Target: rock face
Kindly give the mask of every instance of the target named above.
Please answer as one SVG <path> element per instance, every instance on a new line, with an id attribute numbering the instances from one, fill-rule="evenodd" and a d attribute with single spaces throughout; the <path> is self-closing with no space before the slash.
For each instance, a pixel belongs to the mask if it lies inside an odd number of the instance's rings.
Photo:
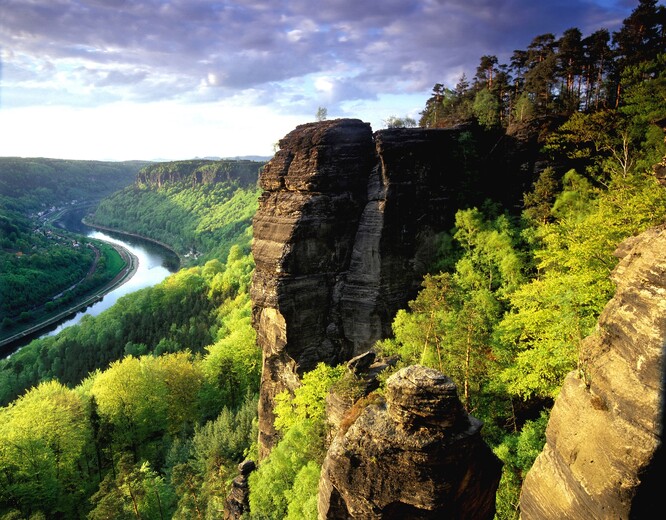
<path id="1" fill-rule="evenodd" d="M 552 410 L 546 433 L 547 443 L 526 478 L 522 489 L 520 507 L 522 520 L 613 518 L 617 519 L 652 518 L 655 504 L 663 502 L 664 462 L 663 444 L 664 406 L 664 348 L 666 336 L 666 228 L 660 227 L 623 242 L 616 254 L 622 259 L 612 275 L 618 289 L 600 317 L 597 332 L 585 340 L 583 371 L 568 375 Z"/>
<path id="2" fill-rule="evenodd" d="M 246 460 L 238 465 L 239 475 L 232 481 L 229 493 L 225 500 L 224 511 L 224 520 L 239 520 L 245 517 L 246 518 L 249 511 L 249 489 L 248 478 L 250 473 L 256 469 L 255 463 L 251 460 Z"/>
<path id="3" fill-rule="evenodd" d="M 501 473 L 501 464 L 480 437 L 481 423 L 465 412 L 458 398 L 456 386 L 449 378 L 434 370 L 420 366 L 410 366 L 391 376 L 387 382 L 385 402 L 368 405 L 346 431 L 341 431 L 332 442 L 322 467 L 318 506 L 320 518 L 329 519 L 458 519 L 491 520 L 495 513 L 495 496 Z"/>
<path id="4" fill-rule="evenodd" d="M 275 394 L 285 389 L 293 390 L 299 383 L 299 374 L 315 367 L 318 362 L 336 364 L 368 350 L 376 341 L 389 335 L 391 322 L 396 311 L 414 297 L 437 246 L 436 235 L 451 228 L 456 210 L 498 195 L 496 168 L 484 181 L 478 159 L 471 151 L 465 132 L 458 130 L 394 129 L 373 133 L 369 124 L 353 118 L 300 125 L 280 141 L 280 149 L 259 176 L 263 191 L 254 221 L 253 254 L 256 266 L 252 287 L 253 321 L 263 353 L 263 367 L 259 408 L 260 456 L 264 456 L 274 444 L 272 404 Z"/>

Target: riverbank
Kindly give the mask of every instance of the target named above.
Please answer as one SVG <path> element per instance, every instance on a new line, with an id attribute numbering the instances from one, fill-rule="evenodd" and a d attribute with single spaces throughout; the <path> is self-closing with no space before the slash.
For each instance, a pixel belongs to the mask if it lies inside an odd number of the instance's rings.
<path id="1" fill-rule="evenodd" d="M 12 344 L 34 335 L 73 314 L 75 314 L 100 300 L 107 294 L 128 281 L 136 274 L 139 264 L 139 260 L 135 255 L 125 248 L 117 244 L 109 243 L 118 253 L 126 264 L 125 266 L 113 279 L 90 295 L 64 310 L 29 327 L 7 338 L 0 340 L 0 355 L 5 356 L 10 354 L 14 349 L 9 348 Z"/>
<path id="2" fill-rule="evenodd" d="M 137 233 L 129 232 L 106 226 L 96 224 L 89 222 L 85 217 L 81 219 L 82 224 L 97 230 L 111 232 L 120 235 L 136 238 L 153 243 L 173 253 L 178 259 L 180 266 L 184 265 L 186 258 L 180 254 L 170 245 L 155 239 L 141 235 Z"/>

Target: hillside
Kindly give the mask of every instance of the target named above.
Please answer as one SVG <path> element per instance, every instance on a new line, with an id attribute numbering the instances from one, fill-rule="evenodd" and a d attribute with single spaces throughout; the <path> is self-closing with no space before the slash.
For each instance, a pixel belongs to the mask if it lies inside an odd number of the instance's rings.
<path id="1" fill-rule="evenodd" d="M 135 183 L 103 200 L 87 221 L 92 224 L 138 234 L 167 244 L 189 263 L 201 263 L 214 258 L 225 259 L 230 248 L 243 234 L 247 234 L 259 194 L 256 184 L 259 171 L 263 163 L 240 160 L 191 160 L 156 164 L 145 167 L 139 172 Z"/>
<path id="2" fill-rule="evenodd" d="M 35 158 L 0 158 L 0 337 L 9 335 L 67 306 L 72 302 L 112 279 L 124 267 L 116 250 L 68 235 L 51 227 L 52 220 L 68 208 L 91 205 L 103 197 L 132 183 L 137 173 L 146 162 L 123 162 L 81 161 Z"/>
<path id="3" fill-rule="evenodd" d="M 39 158 L 26 158 L 0 157 L 0 209 L 13 210 L 23 213 L 34 212 L 53 206 L 59 206 L 73 201 L 86 202 L 98 200 L 134 182 L 137 172 L 148 163 L 139 161 L 116 162 L 100 161 L 82 161 Z"/>

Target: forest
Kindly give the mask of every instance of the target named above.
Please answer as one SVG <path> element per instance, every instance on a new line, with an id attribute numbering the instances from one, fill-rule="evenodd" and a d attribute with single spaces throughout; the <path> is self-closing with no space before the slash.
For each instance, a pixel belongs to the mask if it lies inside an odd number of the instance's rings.
<path id="1" fill-rule="evenodd" d="M 666 116 L 666 10 L 653 0 L 642 0 L 616 33 L 600 30 L 584 38 L 576 28 L 561 35 L 539 35 L 506 66 L 485 55 L 474 78 L 449 89 L 437 84 L 423 110 L 419 125 L 430 128 L 477 126 L 488 132 L 513 132 L 536 125 L 544 129 L 543 149 L 550 159 L 517 209 L 502 207 L 496 200 L 457 210 L 454 227 L 437 242 L 439 253 L 416 298 L 394 316 L 393 335 L 374 346 L 381 355 L 400 357 L 395 369 L 414 362 L 434 367 L 454 379 L 466 410 L 484 422 L 483 436 L 504 465 L 497 497 L 496 520 L 518 520 L 521 482 L 542 447 L 547 416 L 565 375 L 574 370 L 586 378 L 586 352 L 581 341 L 593 331 L 600 312 L 615 290 L 608 276 L 618 261 L 613 253 L 621 240 L 666 221 L 666 192 L 651 169 L 666 156 L 663 127 Z M 47 339 L 34 342 L 0 365 L 0 519 L 76 518 L 164 519 L 219 518 L 238 463 L 247 458 L 257 461 L 256 412 L 262 356 L 256 347 L 248 290 L 254 265 L 250 252 L 251 224 L 258 191 L 253 183 L 207 183 L 202 176 L 184 177 L 160 172 L 153 181 L 133 184 L 101 204 L 96 218 L 130 231 L 124 225 L 160 222 L 156 237 L 184 251 L 201 251 L 200 260 L 153 287 L 127 296 L 111 309 Z M 300 388 L 277 398 L 275 426 L 282 438 L 250 477 L 250 519 L 315 519 L 317 484 L 328 437 L 325 402 L 329 390 L 357 396 L 358 386 L 344 366 L 320 366 L 303 376 Z M 231 227 L 237 232 L 217 250 L 203 238 Z M 383 394 L 381 388 L 354 404 L 352 415 Z M 190 218 L 184 226 L 169 230 L 168 218 Z M 199 202 L 210 205 L 211 215 L 195 208 Z M 125 208 L 117 216 L 111 206 Z"/>
<path id="2" fill-rule="evenodd" d="M 224 259 L 239 234 L 249 226 L 253 215 L 256 210 L 259 193 L 257 186 L 258 175 L 263 163 L 244 160 L 192 160 L 148 165 L 138 173 L 136 182 L 102 201 L 88 221 L 91 223 L 138 234 L 170 245 L 186 263 L 201 263 L 211 259 Z"/>
<path id="3" fill-rule="evenodd" d="M 76 161 L 49 159 L 0 158 L 0 338 L 8 336 L 67 307 L 73 302 L 111 280 L 125 266 L 115 249 L 98 242 L 76 237 L 54 227 L 53 222 L 65 209 L 91 204 L 131 183 L 145 162 L 132 161 L 128 162 Z M 92 265 L 95 271 L 89 274 Z"/>

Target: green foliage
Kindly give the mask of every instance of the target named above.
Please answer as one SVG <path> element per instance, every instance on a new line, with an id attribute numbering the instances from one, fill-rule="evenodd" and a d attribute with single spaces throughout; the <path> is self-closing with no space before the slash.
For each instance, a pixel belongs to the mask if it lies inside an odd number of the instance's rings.
<path id="1" fill-rule="evenodd" d="M 589 181 L 572 169 L 567 172 L 562 179 L 562 190 L 556 198 L 550 211 L 552 215 L 560 219 L 568 217 L 577 218 L 577 215 L 584 215 L 591 201 L 597 192 Z"/>
<path id="2" fill-rule="evenodd" d="M 120 259 L 115 251 L 103 250 L 97 245 L 97 252 L 90 247 L 94 242 L 83 240 L 51 227 L 49 218 L 56 216 L 66 208 L 89 204 L 108 194 L 130 184 L 145 162 L 128 162 L 120 163 L 93 161 L 73 161 L 35 158 L 28 159 L 7 157 L 0 159 L 0 336 L 9 336 L 50 315 L 67 308 L 72 302 L 112 279 L 122 268 L 115 263 Z M 98 268 L 94 273 L 88 271 L 94 264 Z"/>
<path id="3" fill-rule="evenodd" d="M 653 177 L 637 174 L 627 177 L 619 175 L 612 178 L 609 189 L 599 193 L 597 198 L 588 202 L 583 213 L 576 213 L 577 219 L 569 215 L 556 222 L 542 226 L 537 232 L 538 248 L 534 253 L 538 264 L 538 277 L 518 289 L 510 297 L 512 311 L 506 314 L 496 331 L 499 344 L 495 354 L 506 366 L 500 377 L 510 393 L 527 398 L 533 395 L 547 397 L 556 395 L 565 375 L 577 367 L 584 371 L 585 367 L 579 365 L 581 340 L 592 332 L 598 316 L 614 290 L 609 276 L 617 261 L 613 253 L 618 244 L 625 238 L 663 221 L 666 217 L 664 192 Z"/>
<path id="4" fill-rule="evenodd" d="M 110 367 L 95 378 L 90 391 L 96 401 L 100 417 L 113 427 L 113 441 L 120 450 L 130 450 L 138 456 L 141 448 L 151 450 L 150 439 L 166 433 L 176 434 L 186 426 L 195 422 L 198 417 L 197 402 L 203 379 L 201 367 L 193 363 L 189 353 L 183 352 L 158 357 L 146 356 L 139 358 L 129 356 L 120 361 L 112 363 Z"/>
<path id="5" fill-rule="evenodd" d="M 551 210 L 553 203 L 558 191 L 558 183 L 553 167 L 548 167 L 541 172 L 538 179 L 533 185 L 532 191 L 524 194 L 523 202 L 524 206 L 524 216 L 529 220 L 537 224 L 546 224 L 551 218 Z"/>
<path id="6" fill-rule="evenodd" d="M 327 118 L 328 112 L 326 107 L 319 106 L 317 110 L 315 117 L 316 121 L 325 121 Z"/>
<path id="7" fill-rule="evenodd" d="M 114 472 L 107 475 L 100 485 L 99 489 L 91 498 L 93 508 L 88 515 L 88 520 L 123 519 L 136 519 L 134 518 L 161 520 L 171 516 L 175 500 L 173 492 L 167 485 L 162 477 L 152 470 L 149 463 L 134 464 L 131 457 L 127 454 L 123 454 L 117 464 Z"/>
<path id="8" fill-rule="evenodd" d="M 92 223 L 142 235 L 170 245 L 183 257 L 201 263 L 217 258 L 226 258 L 232 245 L 239 243 L 249 244 L 251 219 L 257 208 L 259 191 L 256 185 L 259 170 L 263 164 L 249 161 L 180 161 L 150 166 L 140 171 L 136 184 L 116 193 L 102 201 L 91 219 Z"/>
<path id="9" fill-rule="evenodd" d="M 250 305 L 247 291 L 254 266 L 251 256 L 237 246 L 232 247 L 226 265 L 215 260 L 205 266 L 184 269 L 155 286 L 124 296 L 111 308 L 95 317 L 85 317 L 78 325 L 67 328 L 57 335 L 33 341 L 8 359 L 0 360 L 0 404 L 6 404 L 26 389 L 40 381 L 56 377 L 65 384 L 75 385 L 85 378 L 90 371 L 104 367 L 126 354 L 161 353 L 188 349 L 195 353 L 203 353 L 206 347 L 213 351 L 225 347 L 228 358 L 239 359 L 227 367 L 221 362 L 215 370 L 211 365 L 206 368 L 206 375 L 212 376 L 233 366 L 234 382 L 228 385 L 237 397 L 239 405 L 249 387 L 255 388 L 258 383 L 259 352 L 254 346 L 254 333 L 250 320 Z M 219 405 L 213 405 L 211 414 L 219 413 Z M 216 400 L 227 402 L 227 397 L 217 395 Z M 227 382 L 226 374 L 222 374 L 218 380 Z M 221 341 L 221 347 L 210 346 Z"/>
<path id="10" fill-rule="evenodd" d="M 477 119 L 480 125 L 488 129 L 498 126 L 500 122 L 500 102 L 496 95 L 492 93 L 489 89 L 485 88 L 476 93 L 476 94 L 472 108 L 474 115 Z"/>
<path id="11" fill-rule="evenodd" d="M 409 311 L 399 310 L 393 323 L 394 338 L 379 345 L 386 354 L 399 354 L 405 364 L 416 363 L 433 367 L 449 375 L 458 384 L 466 408 L 471 411 L 484 406 L 486 387 L 495 369 L 491 347 L 491 335 L 502 314 L 508 295 L 516 289 L 524 279 L 525 262 L 517 248 L 517 234 L 509 219 L 503 215 L 488 221 L 478 209 L 457 211 L 454 237 L 462 252 L 453 272 L 426 276 L 421 290 L 416 299 L 409 303 Z"/>
<path id="12" fill-rule="evenodd" d="M 310 461 L 300 469 L 295 478 L 294 483 L 291 489 L 285 491 L 285 495 L 289 504 L 287 512 L 286 520 L 317 520 L 318 516 L 317 505 L 317 499 L 318 487 L 321 469 L 319 464 L 314 461 Z"/>
<path id="13" fill-rule="evenodd" d="M 474 80 L 470 85 L 463 76 L 453 90 L 437 82 L 421 114 L 420 126 L 428 128 L 450 127 L 475 119 L 483 127 L 523 125 L 539 117 L 567 117 L 578 112 L 589 114 L 612 107 L 622 109 L 633 104 L 633 110 L 654 114 L 651 107 L 663 112 L 664 60 L 666 45 L 663 35 L 665 30 L 664 7 L 656 5 L 655 0 L 641 0 L 619 30 L 610 35 L 608 29 L 600 29 L 585 37 L 577 27 L 568 28 L 559 38 L 550 33 L 536 35 L 525 49 L 515 50 L 509 64 L 499 64 L 496 56 L 482 56 Z M 663 116 L 646 120 L 651 123 Z M 635 103 L 634 94 L 641 102 Z"/>
<path id="14" fill-rule="evenodd" d="M 417 122 L 412 118 L 408 116 L 400 117 L 394 116 L 390 116 L 383 121 L 386 128 L 411 128 L 417 126 Z"/>
<path id="15" fill-rule="evenodd" d="M 30 326 L 37 321 L 68 309 L 80 298 L 108 282 L 126 265 L 115 249 L 98 241 L 77 237 L 54 229 L 47 223 L 36 224 L 17 213 L 0 210 L 0 226 L 10 233 L 0 239 L 0 337 L 10 336 Z"/>
<path id="16" fill-rule="evenodd" d="M 52 380 L 31 390 L 8 407 L 0 409 L 0 514 L 9 505 L 16 507 L 26 516 L 39 511 L 51 516 L 59 513 L 71 518 L 77 518 L 77 507 L 87 490 L 86 475 L 83 463 L 89 451 L 91 442 L 91 430 L 86 420 L 86 404 L 77 393 Z"/>
<path id="17" fill-rule="evenodd" d="M 324 439 L 326 430 L 325 413 L 325 399 L 333 385 L 342 378 L 346 366 L 330 367 L 321 363 L 314 369 L 302 376 L 302 385 L 294 391 L 293 397 L 286 391 L 277 396 L 274 411 L 276 415 L 275 425 L 282 435 L 281 439 L 268 456 L 249 477 L 251 517 L 259 519 L 308 518 L 316 518 L 316 500 L 318 476 L 325 452 Z"/>
<path id="18" fill-rule="evenodd" d="M 506 435 L 498 445 L 494 447 L 493 451 L 503 463 L 502 475 L 496 498 L 496 519 L 509 520 L 516 520 L 520 517 L 518 505 L 521 483 L 546 443 L 545 432 L 548 420 L 548 413 L 543 411 L 537 420 L 527 420 L 520 432 Z"/>
<path id="19" fill-rule="evenodd" d="M 310 420 L 322 424 L 325 420 L 326 405 L 325 400 L 333 384 L 341 378 L 345 371 L 345 365 L 333 367 L 320 363 L 316 368 L 304 374 L 302 378 L 302 385 L 295 390 L 293 396 L 287 391 L 283 391 L 275 397 L 275 426 L 278 431 L 286 432 L 301 421 Z"/>
<path id="20" fill-rule="evenodd" d="M 0 157 L 0 207 L 26 214 L 54 206 L 58 206 L 74 201 L 89 201 L 99 199 L 132 183 L 138 171 L 148 163 L 138 161 L 118 162 L 61 160 L 57 159 L 35 158 Z"/>
<path id="21" fill-rule="evenodd" d="M 307 485 L 308 476 L 302 474 L 296 490 L 294 487 L 297 478 L 308 464 L 315 463 L 318 467 L 321 463 L 323 430 L 321 425 L 309 419 L 297 423 L 287 431 L 282 439 L 273 449 L 270 454 L 249 477 L 251 518 L 262 519 L 281 520 L 287 516 L 290 505 L 290 499 L 296 501 L 292 510 L 304 507 L 312 495 L 304 495 L 305 491 L 316 493 L 316 488 L 313 490 L 311 485 Z"/>
<path id="22" fill-rule="evenodd" d="M 174 442 L 167 460 L 167 473 L 179 499 L 173 518 L 187 519 L 199 516 L 212 519 L 222 510 L 229 478 L 234 476 L 237 464 L 249 454 L 252 444 L 258 436 L 257 421 L 257 396 L 248 395 L 240 408 L 236 411 L 225 407 L 217 418 L 195 428 L 193 437 L 184 443 Z"/>

